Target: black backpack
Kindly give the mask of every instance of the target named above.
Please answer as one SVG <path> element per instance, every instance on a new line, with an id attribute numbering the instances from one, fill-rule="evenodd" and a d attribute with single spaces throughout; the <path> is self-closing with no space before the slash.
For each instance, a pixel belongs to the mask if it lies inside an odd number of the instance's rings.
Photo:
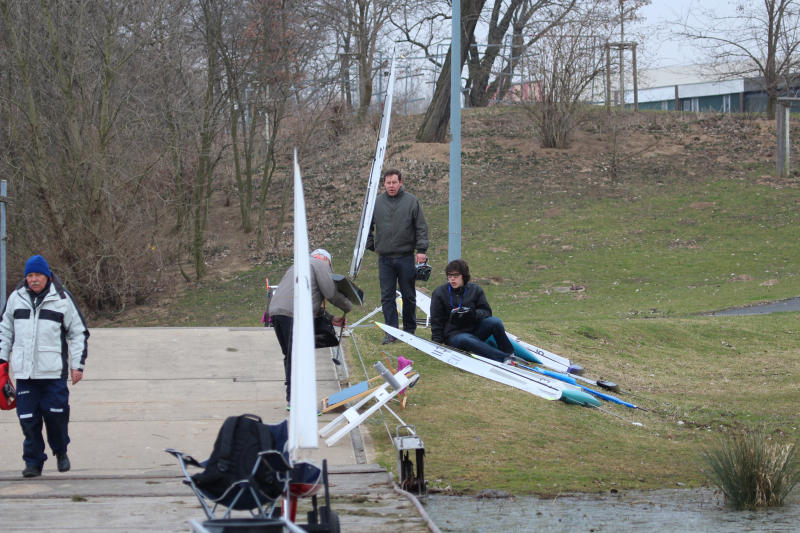
<path id="1" fill-rule="evenodd" d="M 204 471 L 191 477 L 197 487 L 213 500 L 218 500 L 233 483 L 249 479 L 259 452 L 276 449 L 276 443 L 268 426 L 263 424 L 260 417 L 250 414 L 228 417 L 222 425 Z M 261 463 L 249 484 L 266 500 L 273 500 L 282 494 L 283 486 L 270 468 Z M 251 509 L 256 506 L 247 490 L 234 505 L 235 509 Z M 234 490 L 218 502 L 227 507 L 239 491 Z"/>

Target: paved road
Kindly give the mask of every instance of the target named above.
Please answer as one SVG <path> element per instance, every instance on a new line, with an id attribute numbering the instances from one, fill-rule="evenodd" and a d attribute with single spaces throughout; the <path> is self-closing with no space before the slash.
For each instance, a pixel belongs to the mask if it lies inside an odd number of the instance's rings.
<path id="1" fill-rule="evenodd" d="M 202 519 L 202 512 L 190 490 L 180 483 L 180 471 L 174 459 L 162 450 L 170 446 L 204 459 L 210 452 L 222 421 L 231 414 L 254 413 L 269 423 L 286 419 L 282 356 L 273 332 L 263 328 L 112 328 L 92 329 L 85 378 L 71 389 L 71 443 L 69 449 L 72 471 L 58 474 L 53 458 L 46 462 L 42 478 L 22 479 L 21 432 L 14 412 L 0 412 L 0 527 L 1 531 L 188 531 L 188 519 Z M 361 440 L 344 438 L 330 448 L 320 439 L 320 448 L 309 455 L 318 464 L 326 457 L 332 472 L 332 491 L 342 509 L 342 531 L 427 531 L 410 502 L 392 491 L 386 472 L 371 463 L 370 449 L 359 447 Z M 328 396 L 340 388 L 328 350 L 317 350 L 318 398 Z M 346 508 L 363 504 L 365 489 L 376 480 L 380 480 L 371 491 L 376 503 L 382 500 L 386 511 L 362 513 Z M 320 416 L 320 427 L 330 421 L 336 414 Z M 385 520 L 395 520 L 387 529 Z"/>

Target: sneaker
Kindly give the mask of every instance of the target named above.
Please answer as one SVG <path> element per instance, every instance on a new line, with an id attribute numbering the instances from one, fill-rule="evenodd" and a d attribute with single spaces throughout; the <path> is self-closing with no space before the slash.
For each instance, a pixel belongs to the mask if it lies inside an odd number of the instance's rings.
<path id="1" fill-rule="evenodd" d="M 380 344 L 385 345 L 393 343 L 397 341 L 397 339 L 392 336 L 387 334 Z"/>
<path id="2" fill-rule="evenodd" d="M 56 459 L 57 457 L 57 468 L 59 472 L 66 472 L 70 470 L 71 466 L 69 459 L 66 452 L 61 454 L 57 454 Z"/>
<path id="3" fill-rule="evenodd" d="M 515 363 L 512 357 L 508 357 L 504 359 L 503 364 L 513 366 L 515 366 Z"/>
<path id="4" fill-rule="evenodd" d="M 41 476 L 42 470 L 41 466 L 30 465 L 26 465 L 25 469 L 22 472 L 22 476 L 26 478 L 31 478 Z"/>

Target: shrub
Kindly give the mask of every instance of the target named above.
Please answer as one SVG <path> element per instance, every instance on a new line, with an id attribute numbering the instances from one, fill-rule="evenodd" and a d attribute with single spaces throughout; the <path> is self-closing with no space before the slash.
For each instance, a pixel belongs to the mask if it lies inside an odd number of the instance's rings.
<path id="1" fill-rule="evenodd" d="M 711 469 L 709 474 L 710 481 L 723 492 L 726 504 L 738 509 L 775 506 L 782 505 L 785 498 L 800 480 L 800 468 L 795 453 L 797 444 L 783 444 L 774 439 L 762 428 L 732 435 L 721 440 L 719 448 L 702 452 L 703 458 Z"/>

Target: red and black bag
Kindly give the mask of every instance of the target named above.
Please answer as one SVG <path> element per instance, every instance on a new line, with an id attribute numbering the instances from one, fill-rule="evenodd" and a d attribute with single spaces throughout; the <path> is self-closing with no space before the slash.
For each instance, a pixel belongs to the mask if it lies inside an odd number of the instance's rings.
<path id="1" fill-rule="evenodd" d="M 0 410 L 10 410 L 16 408 L 16 391 L 8 373 L 8 362 L 2 362 L 0 365 Z"/>

